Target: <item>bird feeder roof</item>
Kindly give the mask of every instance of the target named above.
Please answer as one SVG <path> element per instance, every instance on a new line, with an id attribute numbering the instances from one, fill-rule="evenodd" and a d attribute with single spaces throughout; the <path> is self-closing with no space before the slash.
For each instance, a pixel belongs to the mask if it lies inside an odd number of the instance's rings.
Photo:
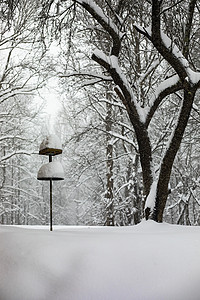
<path id="1" fill-rule="evenodd" d="M 59 161 L 53 161 L 55 162 L 50 162 L 46 164 L 42 165 L 38 172 L 37 177 L 38 180 L 64 180 L 64 171 L 62 165 Z"/>
<path id="2" fill-rule="evenodd" d="M 57 155 L 62 153 L 62 147 L 61 143 L 59 139 L 56 135 L 48 135 L 50 136 L 46 136 L 40 145 L 39 154 L 42 155 L 53 155 L 51 156 Z"/>

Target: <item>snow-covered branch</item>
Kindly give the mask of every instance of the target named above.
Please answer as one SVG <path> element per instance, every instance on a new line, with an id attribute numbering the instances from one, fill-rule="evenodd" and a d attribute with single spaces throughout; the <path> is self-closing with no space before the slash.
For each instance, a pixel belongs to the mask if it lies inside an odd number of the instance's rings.
<path id="1" fill-rule="evenodd" d="M 131 105 L 132 105 L 132 109 L 134 112 L 134 117 L 136 122 L 140 121 L 144 123 L 145 121 L 144 116 L 144 112 L 143 110 L 137 102 L 137 101 L 134 95 L 131 87 L 126 77 L 123 73 L 119 65 L 118 59 L 117 57 L 113 55 L 109 56 L 105 55 L 101 50 L 96 49 L 93 54 L 92 58 L 106 69 L 111 75 L 115 84 L 119 87 L 123 94 L 124 98 L 124 105 L 127 107 Z"/>
<path id="2" fill-rule="evenodd" d="M 6 155 L 1 157 L 0 160 L 0 162 L 2 162 L 9 159 L 14 156 L 17 155 L 23 155 L 21 154 L 25 155 L 29 155 L 29 156 L 36 153 L 32 152 L 30 152 L 23 150 L 16 150 L 18 151 L 14 151 Z"/>
<path id="3" fill-rule="evenodd" d="M 134 24 L 134 25 L 138 32 L 139 32 L 148 38 L 152 42 L 159 52 L 169 63 L 175 70 L 179 76 L 181 80 L 183 80 L 187 77 L 189 81 L 194 84 L 198 81 L 200 80 L 200 74 L 191 70 L 188 60 L 185 58 L 183 54 L 177 46 L 174 41 L 172 41 L 159 27 L 159 36 L 157 31 L 153 30 L 149 27 L 143 27 L 137 24 Z"/>
<path id="4" fill-rule="evenodd" d="M 119 54 L 120 49 L 121 45 L 121 39 L 123 36 L 123 34 L 112 21 L 108 16 L 106 16 L 102 9 L 93 1 L 91 0 L 72 0 L 75 2 L 79 4 L 91 14 L 106 31 L 112 37 L 113 43 L 111 54 L 114 55 L 118 56 Z"/>
<path id="5" fill-rule="evenodd" d="M 150 107 L 147 109 L 146 114 L 147 112 L 146 123 L 147 128 L 154 114 L 161 102 L 165 97 L 182 89 L 182 85 L 179 79 L 179 75 L 175 75 L 171 77 L 166 79 L 162 82 L 160 84 L 156 89 L 153 94 L 150 100 Z"/>
<path id="6" fill-rule="evenodd" d="M 132 139 L 130 139 L 122 135 L 117 133 L 118 132 L 110 131 L 109 130 L 109 135 L 112 137 L 116 138 L 117 140 L 115 140 L 115 142 L 118 140 L 122 140 L 123 141 L 133 146 L 137 153 L 137 151 L 138 151 L 135 144 Z"/>

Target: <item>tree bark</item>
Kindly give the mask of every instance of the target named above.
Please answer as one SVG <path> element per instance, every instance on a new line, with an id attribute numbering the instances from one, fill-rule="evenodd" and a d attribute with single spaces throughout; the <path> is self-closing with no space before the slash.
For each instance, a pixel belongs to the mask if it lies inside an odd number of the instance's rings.
<path id="1" fill-rule="evenodd" d="M 158 181 L 157 190 L 155 205 L 152 218 L 157 222 L 163 222 L 163 213 L 166 203 L 168 195 L 168 187 L 171 173 L 175 157 L 179 149 L 190 114 L 195 94 L 195 89 L 191 87 L 184 90 L 184 96 L 183 103 L 175 130 L 169 146 L 162 161 L 159 177 Z"/>
<path id="2" fill-rule="evenodd" d="M 103 11 L 98 14 L 94 8 L 96 4 L 91 7 L 89 2 L 83 0 L 77 2 L 88 11 L 110 36 L 111 48 L 108 56 L 100 51 L 96 51 L 91 58 L 104 68 L 111 76 L 115 85 L 115 90 L 125 107 L 131 123 L 135 131 L 139 152 L 143 176 L 144 193 L 148 198 L 153 181 L 157 181 L 157 187 L 155 199 L 155 206 L 152 212 L 152 207 L 146 207 L 145 212 L 146 220 L 150 217 L 157 222 L 162 222 L 163 218 L 163 213 L 166 203 L 168 195 L 168 186 L 175 157 L 179 148 L 187 125 L 196 91 L 200 86 L 200 81 L 195 84 L 191 82 L 193 77 L 189 64 L 186 59 L 189 55 L 190 38 L 192 23 L 196 0 L 190 0 L 189 5 L 189 14 L 186 29 L 183 53 L 177 48 L 174 42 L 169 39 L 161 29 L 161 10 L 162 0 L 152 0 L 151 26 L 151 30 L 145 30 L 143 27 L 135 25 L 135 28 L 150 40 L 159 53 L 168 63 L 175 73 L 176 81 L 173 77 L 172 83 L 165 86 L 166 80 L 162 81 L 163 85 L 150 108 L 145 120 L 141 117 L 140 113 L 142 108 L 138 100 L 134 98 L 133 82 L 130 84 L 123 72 L 118 60 L 122 44 L 121 43 L 122 36 L 118 35 L 117 26 L 112 23 L 112 18 L 102 17 Z M 184 95 L 177 122 L 170 139 L 169 144 L 161 160 L 159 173 L 156 180 L 152 168 L 152 149 L 150 140 L 148 134 L 148 126 L 153 116 L 164 97 L 183 89 Z"/>
<path id="3" fill-rule="evenodd" d="M 105 194 L 106 200 L 106 225 L 109 226 L 114 226 L 114 209 L 113 184 L 114 183 L 113 176 L 113 147 L 110 132 L 112 129 L 112 106 L 111 104 L 107 102 L 106 105 L 107 112 L 106 121 L 106 144 L 107 142 L 106 149 L 106 160 L 107 158 L 106 165 L 107 172 L 106 175 L 106 196 Z"/>

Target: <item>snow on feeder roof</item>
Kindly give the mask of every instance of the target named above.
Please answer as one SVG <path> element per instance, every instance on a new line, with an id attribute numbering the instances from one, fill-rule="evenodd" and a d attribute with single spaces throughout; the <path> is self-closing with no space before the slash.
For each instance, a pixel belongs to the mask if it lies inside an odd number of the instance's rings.
<path id="1" fill-rule="evenodd" d="M 62 153 L 62 147 L 61 143 L 59 139 L 56 135 L 48 135 L 50 136 L 46 136 L 40 145 L 39 154 L 42 155 L 53 155 L 51 156 L 57 155 Z"/>
<path id="2" fill-rule="evenodd" d="M 62 166 L 60 162 L 58 161 L 53 161 L 55 162 L 50 162 L 41 166 L 38 172 L 37 177 L 38 180 L 64 180 L 64 171 Z"/>

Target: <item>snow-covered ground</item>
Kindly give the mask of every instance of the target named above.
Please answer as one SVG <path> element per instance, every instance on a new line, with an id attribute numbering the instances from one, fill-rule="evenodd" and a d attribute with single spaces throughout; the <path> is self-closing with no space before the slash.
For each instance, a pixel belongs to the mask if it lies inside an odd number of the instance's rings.
<path id="1" fill-rule="evenodd" d="M 144 221 L 140 224 L 132 227 L 109 228 L 105 227 L 54 227 L 54 232 L 49 232 L 47 227 L 30 227 L 0 226 L 0 300 L 113 300 L 200 300 L 200 227 L 191 227 L 162 224 L 157 224 L 151 221 Z"/>

